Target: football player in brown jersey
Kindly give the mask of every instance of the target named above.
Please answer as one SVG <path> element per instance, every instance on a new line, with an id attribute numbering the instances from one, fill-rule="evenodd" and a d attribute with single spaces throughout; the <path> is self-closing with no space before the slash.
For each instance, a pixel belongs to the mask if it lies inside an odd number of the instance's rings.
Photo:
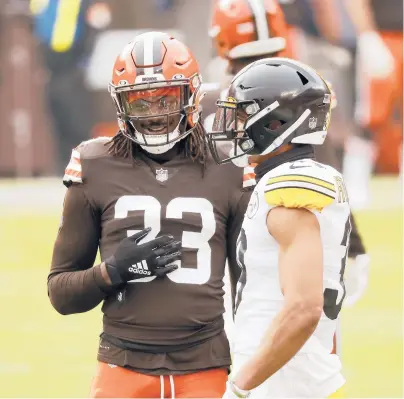
<path id="1" fill-rule="evenodd" d="M 398 173 L 402 159 L 401 149 L 402 145 L 403 119 L 403 0 L 362 0 L 352 1 L 344 0 L 347 10 L 352 19 L 358 37 L 356 59 L 358 67 L 358 71 L 356 76 L 359 95 L 356 106 L 356 117 L 361 127 L 372 131 L 377 148 L 376 170 L 380 173 Z"/>
<path id="2" fill-rule="evenodd" d="M 283 9 L 287 8 L 289 12 L 299 12 L 299 8 L 291 10 L 294 6 L 294 2 L 278 2 L 278 0 L 231 0 L 225 2 L 214 0 L 210 32 L 214 45 L 219 56 L 227 62 L 227 73 L 230 79 L 251 62 L 270 57 L 285 57 L 293 58 L 293 43 L 290 44 L 291 30 L 285 21 Z M 349 250 L 350 265 L 353 267 L 348 269 L 347 286 L 347 305 L 353 305 L 363 294 L 367 285 L 370 259 L 366 252 L 355 222 L 356 218 L 352 217 L 352 223 L 351 244 Z M 223 89 L 231 82 L 225 82 L 221 85 L 216 85 L 216 90 L 208 91 L 204 100 L 205 127 L 209 132 L 216 110 L 214 103 L 220 96 L 223 101 L 227 96 L 227 91 Z M 331 165 L 338 170 L 340 167 L 334 146 L 327 140 L 322 146 L 315 146 L 316 159 L 320 162 Z M 252 188 L 256 183 L 256 177 L 253 164 L 245 169 L 243 186 Z M 332 100 L 336 106 L 335 92 L 333 93 Z"/>
<path id="3" fill-rule="evenodd" d="M 116 107 L 120 131 L 113 139 L 101 138 L 84 142 L 74 149 L 64 177 L 64 184 L 68 187 L 64 203 L 63 220 L 56 239 L 48 285 L 50 300 L 57 311 L 63 314 L 86 312 L 103 302 L 103 327 L 98 354 L 98 370 L 91 387 L 91 397 L 120 397 L 143 398 L 168 397 L 219 397 L 223 395 L 231 361 L 228 341 L 224 331 L 223 278 L 227 258 L 232 274 L 237 275 L 239 268 L 234 258 L 236 242 L 249 194 L 242 191 L 242 171 L 234 166 L 218 167 L 207 151 L 204 131 L 200 121 L 201 78 L 196 60 L 184 44 L 165 33 L 149 32 L 138 36 L 123 49 L 114 64 L 110 92 Z M 93 267 L 98 248 L 103 262 Z"/>

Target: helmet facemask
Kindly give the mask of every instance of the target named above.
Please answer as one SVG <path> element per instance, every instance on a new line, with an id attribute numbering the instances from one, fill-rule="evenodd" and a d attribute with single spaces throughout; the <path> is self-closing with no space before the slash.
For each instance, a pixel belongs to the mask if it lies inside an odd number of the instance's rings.
<path id="1" fill-rule="evenodd" d="M 254 101 L 237 101 L 232 98 L 223 101 L 219 100 L 216 102 L 217 110 L 213 124 L 212 132 L 207 133 L 208 141 L 211 152 L 214 159 L 219 165 L 231 161 L 240 168 L 248 165 L 248 154 L 252 153 L 254 149 L 254 142 L 251 140 L 246 131 L 246 126 L 251 117 L 259 111 L 259 105 Z"/>
<path id="2" fill-rule="evenodd" d="M 164 153 L 171 149 L 175 144 L 193 131 L 199 118 L 200 111 L 195 104 L 195 98 L 198 93 L 198 87 L 192 95 L 188 78 L 181 80 L 161 81 L 150 83 L 143 83 L 116 87 L 111 85 L 110 90 L 116 106 L 122 133 L 149 153 L 156 154 Z"/>

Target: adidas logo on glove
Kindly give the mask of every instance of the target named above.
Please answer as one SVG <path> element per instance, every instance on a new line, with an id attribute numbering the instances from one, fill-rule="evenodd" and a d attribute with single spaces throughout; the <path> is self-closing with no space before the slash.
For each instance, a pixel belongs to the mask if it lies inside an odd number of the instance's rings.
<path id="1" fill-rule="evenodd" d="M 144 261 L 140 262 L 135 265 L 132 265 L 128 270 L 133 273 L 136 274 L 142 274 L 146 276 L 150 276 L 151 274 L 150 270 L 149 270 L 146 262 Z"/>

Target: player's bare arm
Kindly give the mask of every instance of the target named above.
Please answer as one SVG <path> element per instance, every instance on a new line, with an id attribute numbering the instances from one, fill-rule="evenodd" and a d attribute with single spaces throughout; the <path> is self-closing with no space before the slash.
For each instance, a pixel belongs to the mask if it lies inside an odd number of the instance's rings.
<path id="1" fill-rule="evenodd" d="M 283 308 L 270 325 L 255 355 L 249 360 L 235 377 L 234 382 L 236 386 L 243 390 L 250 390 L 258 386 L 281 368 L 294 356 L 313 333 L 321 316 L 323 304 L 322 261 L 322 248 L 319 225 L 316 216 L 312 213 L 304 209 L 291 209 L 277 206 L 268 213 L 267 224 L 268 230 L 280 245 L 279 260 L 279 272 L 281 289 L 285 299 Z"/>

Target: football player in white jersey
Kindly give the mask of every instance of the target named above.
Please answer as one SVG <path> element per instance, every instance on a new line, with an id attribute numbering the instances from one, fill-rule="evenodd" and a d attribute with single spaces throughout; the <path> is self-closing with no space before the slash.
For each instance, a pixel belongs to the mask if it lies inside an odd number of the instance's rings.
<path id="1" fill-rule="evenodd" d="M 230 85 L 227 99 L 218 101 L 213 130 L 208 136 L 210 150 L 218 163 L 233 162 L 242 167 L 252 162 L 257 164 L 255 171 L 259 181 L 252 194 L 238 241 L 238 261 L 242 270 L 236 300 L 233 352 L 233 368 L 224 397 L 284 398 L 288 397 L 325 398 L 339 390 L 345 382 L 338 355 L 331 353 L 338 318 L 345 295 L 343 280 L 351 227 L 348 198 L 341 174 L 331 167 L 315 161 L 313 145 L 321 145 L 326 137 L 331 115 L 331 92 L 326 82 L 311 68 L 299 62 L 284 58 L 267 58 L 250 64 L 237 74 Z M 222 152 L 230 155 L 223 159 Z"/>
<path id="2" fill-rule="evenodd" d="M 298 1 L 284 0 L 242 0 L 220 1 L 213 1 L 210 34 L 218 55 L 221 60 L 221 64 L 216 60 L 212 62 L 211 73 L 211 81 L 223 80 L 220 84 L 209 83 L 202 86 L 207 95 L 203 100 L 203 115 L 205 129 L 210 131 L 214 118 L 216 100 L 220 97 L 224 99 L 231 79 L 245 66 L 261 58 L 276 57 L 295 57 L 294 51 L 298 46 L 295 29 L 287 24 L 287 21 L 292 22 L 301 17 L 301 7 L 308 7 Z M 347 293 L 344 303 L 344 307 L 352 306 L 363 297 L 367 288 L 370 269 L 370 258 L 366 251 L 363 239 L 357 228 L 354 215 L 351 215 L 352 226 L 351 243 L 349 250 L 347 271 L 345 275 L 345 281 Z M 320 162 L 324 162 L 338 169 L 342 168 L 334 144 L 328 140 L 323 145 L 315 147 L 315 155 Z M 256 182 L 252 167 L 246 167 L 244 176 L 243 187 L 252 189 Z M 334 350 L 341 353 L 341 334 L 337 334 Z M 332 109 L 337 106 L 337 99 L 333 92 Z M 330 2 L 324 0 L 324 5 L 329 12 Z M 204 78 L 208 77 L 205 72 Z"/>

